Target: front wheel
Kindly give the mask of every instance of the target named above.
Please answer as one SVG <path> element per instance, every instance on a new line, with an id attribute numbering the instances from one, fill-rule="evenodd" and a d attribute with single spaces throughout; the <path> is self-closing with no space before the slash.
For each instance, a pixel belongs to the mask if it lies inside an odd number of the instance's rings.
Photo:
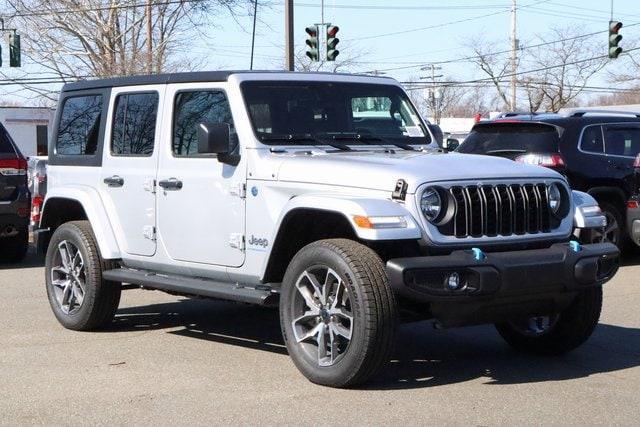
<path id="1" fill-rule="evenodd" d="M 584 291 L 577 295 L 569 307 L 559 314 L 548 316 L 543 316 L 525 319 L 515 319 L 511 321 L 496 324 L 496 329 L 506 342 L 519 351 L 542 355 L 558 355 L 572 350 L 583 344 L 590 337 L 598 323 L 602 306 L 602 289 L 599 285 Z"/>
<path id="2" fill-rule="evenodd" d="M 364 382 L 376 374 L 384 365 L 390 356 L 396 325 L 396 305 L 381 259 L 369 248 L 356 242 L 344 239 L 333 239 L 314 242 L 300 250 L 288 266 L 282 285 L 280 305 L 281 326 L 289 354 L 297 367 L 311 382 L 332 387 L 350 387 Z"/>

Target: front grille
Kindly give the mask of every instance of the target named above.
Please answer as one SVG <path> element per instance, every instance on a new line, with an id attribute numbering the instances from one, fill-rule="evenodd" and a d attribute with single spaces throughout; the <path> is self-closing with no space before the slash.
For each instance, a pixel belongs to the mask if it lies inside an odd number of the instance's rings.
<path id="1" fill-rule="evenodd" d="M 453 218 L 445 224 L 438 227 L 440 232 L 444 235 L 462 238 L 467 237 L 500 236 L 521 235 L 527 233 L 533 234 L 550 232 L 554 221 L 548 205 L 548 189 L 546 184 L 508 184 L 473 186 L 453 186 L 446 190 L 450 193 L 454 208 Z"/>

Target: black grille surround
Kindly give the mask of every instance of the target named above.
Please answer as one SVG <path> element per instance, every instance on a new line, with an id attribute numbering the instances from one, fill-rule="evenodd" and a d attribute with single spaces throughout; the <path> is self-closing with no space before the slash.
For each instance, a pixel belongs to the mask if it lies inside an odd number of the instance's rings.
<path id="1" fill-rule="evenodd" d="M 464 184 L 455 184 L 444 186 L 434 186 L 448 205 L 446 209 L 447 213 L 434 224 L 439 233 L 446 238 L 493 238 L 532 235 L 543 237 L 556 231 L 570 210 L 569 194 L 564 185 L 557 183 L 562 192 L 563 204 L 558 215 L 553 214 L 548 206 L 549 193 L 548 186 L 551 182 L 500 183 Z"/>

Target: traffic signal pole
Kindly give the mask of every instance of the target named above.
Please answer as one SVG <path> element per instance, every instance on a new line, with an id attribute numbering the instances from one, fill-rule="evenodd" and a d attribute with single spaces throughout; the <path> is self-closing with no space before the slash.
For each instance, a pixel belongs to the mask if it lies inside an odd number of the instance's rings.
<path id="1" fill-rule="evenodd" d="M 517 22 L 516 13 L 517 6 L 516 5 L 516 0 L 512 0 L 511 17 L 511 77 L 510 81 L 511 85 L 511 100 L 510 111 L 516 111 L 517 105 L 516 93 L 517 75 L 517 56 L 518 42 L 516 32 L 516 26 Z"/>
<path id="2" fill-rule="evenodd" d="M 285 66 L 286 70 L 290 71 L 294 71 L 294 21 L 293 0 L 285 0 L 285 54 L 286 62 Z"/>

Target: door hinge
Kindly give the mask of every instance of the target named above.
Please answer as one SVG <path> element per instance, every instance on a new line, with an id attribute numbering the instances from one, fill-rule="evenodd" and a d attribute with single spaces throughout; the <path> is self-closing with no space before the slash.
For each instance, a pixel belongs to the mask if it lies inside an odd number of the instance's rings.
<path id="1" fill-rule="evenodd" d="M 243 234 L 239 233 L 232 233 L 230 234 L 229 243 L 230 247 L 243 251 L 245 250 L 245 237 Z"/>
<path id="2" fill-rule="evenodd" d="M 229 190 L 230 195 L 236 196 L 243 199 L 246 198 L 246 183 L 239 183 L 239 184 L 233 187 Z"/>
<path id="3" fill-rule="evenodd" d="M 143 227 L 143 234 L 144 238 L 150 240 L 155 241 L 156 239 L 156 227 L 154 226 L 148 225 Z"/>
<path id="4" fill-rule="evenodd" d="M 154 179 L 148 179 L 150 180 L 146 180 L 143 185 L 144 190 L 154 194 L 156 193 L 156 180 Z"/>

